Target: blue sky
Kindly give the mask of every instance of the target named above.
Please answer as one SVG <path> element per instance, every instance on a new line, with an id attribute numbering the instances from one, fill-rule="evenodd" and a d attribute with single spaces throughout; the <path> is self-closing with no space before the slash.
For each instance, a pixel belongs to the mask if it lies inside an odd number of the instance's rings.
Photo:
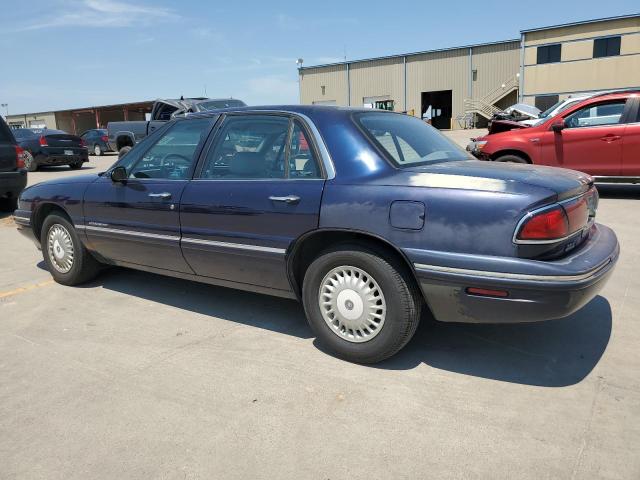
<path id="1" fill-rule="evenodd" d="M 62 0 L 0 0 L 0 103 L 9 103 L 9 114 L 152 99 L 157 97 L 200 96 L 206 91 L 209 97 L 232 96 L 253 104 L 298 103 L 296 58 L 302 57 L 307 65 L 353 59 L 517 38 L 521 29 L 638 12 L 638 0 L 594 1 L 528 1 L 525 14 L 520 2 L 486 0 L 438 2 L 426 1 L 282 1 L 276 0 L 254 1 Z"/>

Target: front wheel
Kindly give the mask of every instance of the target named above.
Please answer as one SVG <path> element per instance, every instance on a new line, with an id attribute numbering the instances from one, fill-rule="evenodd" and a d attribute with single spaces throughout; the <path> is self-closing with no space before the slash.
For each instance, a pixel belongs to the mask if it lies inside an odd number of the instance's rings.
<path id="1" fill-rule="evenodd" d="M 50 214 L 44 221 L 41 232 L 41 244 L 45 264 L 55 281 L 64 285 L 77 285 L 93 279 L 98 273 L 100 269 L 100 264 L 88 251 L 80 241 L 73 226 L 68 219 L 59 214 Z"/>
<path id="2" fill-rule="evenodd" d="M 494 160 L 497 162 L 501 162 L 518 163 L 525 164 L 529 163 L 526 159 L 520 156 L 511 154 L 507 154 L 499 157 Z"/>
<path id="3" fill-rule="evenodd" d="M 303 281 L 303 301 L 307 319 L 319 342 L 343 359 L 359 363 L 376 363 L 394 355 L 411 339 L 419 323 L 422 300 L 406 267 L 393 259 L 386 259 L 372 251 L 355 245 L 337 247 L 322 254 L 309 266 Z"/>

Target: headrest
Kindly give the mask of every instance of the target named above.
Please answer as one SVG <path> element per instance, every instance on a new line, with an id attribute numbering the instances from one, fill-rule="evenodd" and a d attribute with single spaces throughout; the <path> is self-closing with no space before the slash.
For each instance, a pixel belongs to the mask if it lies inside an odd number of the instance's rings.
<path id="1" fill-rule="evenodd" d="M 243 177 L 262 177 L 265 173 L 265 163 L 263 155 L 258 152 L 238 152 L 230 159 L 229 170 L 230 174 Z"/>

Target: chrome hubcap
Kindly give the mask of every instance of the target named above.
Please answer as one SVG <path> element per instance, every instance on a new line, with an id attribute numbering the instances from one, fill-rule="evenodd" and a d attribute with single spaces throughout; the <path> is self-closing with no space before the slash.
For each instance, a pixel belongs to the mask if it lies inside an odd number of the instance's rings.
<path id="1" fill-rule="evenodd" d="M 97 144 L 94 148 L 94 152 L 96 156 L 99 156 L 101 154 L 101 150 L 99 146 Z"/>
<path id="2" fill-rule="evenodd" d="M 386 318 L 386 303 L 382 290 L 375 279 L 366 272 L 358 268 L 350 266 L 341 266 L 333 269 L 325 276 L 320 285 L 319 294 L 319 305 L 324 320 L 334 333 L 341 338 L 350 342 L 357 343 L 365 342 L 370 340 L 380 333 Z"/>
<path id="3" fill-rule="evenodd" d="M 58 224 L 54 224 L 49 230 L 47 239 L 47 243 L 49 258 L 54 268 L 61 273 L 65 273 L 69 272 L 73 265 L 74 253 L 73 243 L 70 235 L 66 228 Z"/>

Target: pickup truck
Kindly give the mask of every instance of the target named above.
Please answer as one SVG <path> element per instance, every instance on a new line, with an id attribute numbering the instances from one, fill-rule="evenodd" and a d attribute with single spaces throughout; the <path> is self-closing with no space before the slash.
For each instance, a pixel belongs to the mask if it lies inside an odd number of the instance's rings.
<path id="1" fill-rule="evenodd" d="M 196 98 L 164 99 L 156 100 L 152 108 L 150 121 L 127 121 L 109 122 L 107 126 L 109 147 L 113 150 L 117 151 L 122 155 L 144 138 L 173 118 L 190 113 L 233 107 L 247 106 L 242 100 L 232 99 L 213 99 L 201 97 Z"/>

